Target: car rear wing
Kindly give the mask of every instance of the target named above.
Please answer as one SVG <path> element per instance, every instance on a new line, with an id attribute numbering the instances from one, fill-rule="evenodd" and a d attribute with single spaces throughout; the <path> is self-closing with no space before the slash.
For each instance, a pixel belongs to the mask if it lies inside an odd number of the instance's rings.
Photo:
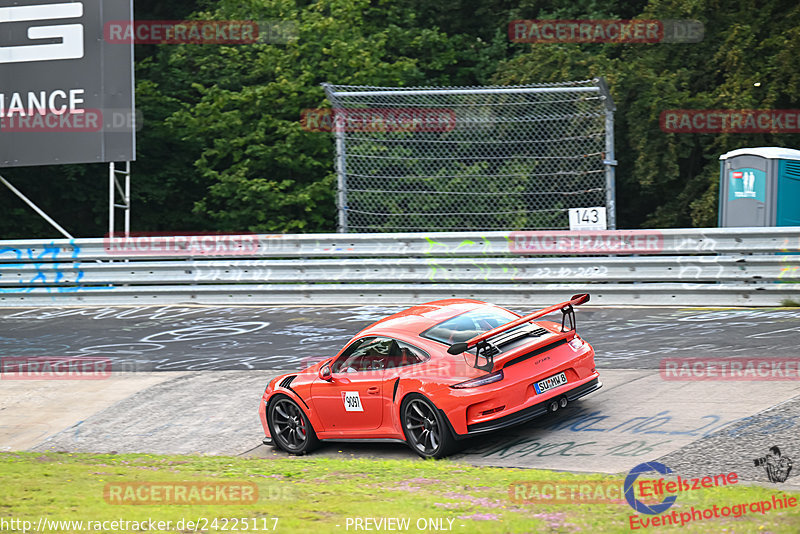
<path id="1" fill-rule="evenodd" d="M 544 316 L 558 311 L 562 311 L 562 331 L 567 332 L 575 329 L 576 327 L 574 307 L 590 301 L 590 294 L 579 294 L 574 296 L 568 301 L 553 305 L 517 319 L 476 336 L 465 342 L 456 343 L 448 348 L 448 353 L 455 355 L 460 354 L 475 347 L 480 351 L 485 348 L 489 347 L 488 342 L 490 339 L 510 330 Z M 484 355 L 491 361 L 491 356 L 488 351 L 484 351 Z M 569 328 L 567 328 L 567 321 L 569 321 Z"/>

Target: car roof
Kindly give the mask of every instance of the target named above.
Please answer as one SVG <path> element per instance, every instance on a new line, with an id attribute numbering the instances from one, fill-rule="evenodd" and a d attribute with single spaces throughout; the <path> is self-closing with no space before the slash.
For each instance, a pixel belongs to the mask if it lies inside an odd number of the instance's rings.
<path id="1" fill-rule="evenodd" d="M 387 317 L 373 324 L 361 331 L 359 335 L 393 335 L 397 334 L 409 336 L 419 337 L 421 333 L 436 325 L 453 317 L 481 307 L 498 307 L 481 301 L 468 299 L 445 299 L 414 306 L 410 308 Z"/>

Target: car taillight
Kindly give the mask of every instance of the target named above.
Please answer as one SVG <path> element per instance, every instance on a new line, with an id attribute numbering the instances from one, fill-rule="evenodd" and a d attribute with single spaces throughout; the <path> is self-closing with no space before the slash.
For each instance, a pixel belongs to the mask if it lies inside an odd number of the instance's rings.
<path id="1" fill-rule="evenodd" d="M 569 343 L 570 347 L 574 350 L 578 351 L 579 350 L 583 347 L 585 343 L 581 338 L 576 335 Z"/>
<path id="2" fill-rule="evenodd" d="M 456 384 L 450 387 L 457 389 L 478 387 L 490 384 L 499 381 L 503 379 L 503 371 L 501 370 L 494 373 L 489 374 L 479 378 L 473 379 L 460 383 Z"/>

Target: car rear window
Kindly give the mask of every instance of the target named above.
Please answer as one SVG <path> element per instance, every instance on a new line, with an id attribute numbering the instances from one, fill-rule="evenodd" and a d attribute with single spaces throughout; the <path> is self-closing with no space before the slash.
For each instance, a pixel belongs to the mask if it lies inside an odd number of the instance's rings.
<path id="1" fill-rule="evenodd" d="M 450 345 L 460 342 L 464 342 L 482 333 L 507 323 L 518 318 L 516 314 L 497 308 L 480 308 L 459 315 L 436 325 L 423 332 L 420 336 Z"/>

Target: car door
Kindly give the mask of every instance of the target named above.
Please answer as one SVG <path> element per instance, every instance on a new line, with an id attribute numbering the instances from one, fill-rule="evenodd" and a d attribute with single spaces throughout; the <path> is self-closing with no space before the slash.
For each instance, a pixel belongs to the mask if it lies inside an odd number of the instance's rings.
<path id="1" fill-rule="evenodd" d="M 327 381 L 317 377 L 312 386 L 312 399 L 325 431 L 340 431 L 344 433 L 356 434 L 360 431 L 379 429 L 383 421 L 384 404 L 383 393 L 383 372 L 392 342 L 391 338 L 373 337 L 360 338 L 351 343 L 331 365 L 331 379 Z"/>

